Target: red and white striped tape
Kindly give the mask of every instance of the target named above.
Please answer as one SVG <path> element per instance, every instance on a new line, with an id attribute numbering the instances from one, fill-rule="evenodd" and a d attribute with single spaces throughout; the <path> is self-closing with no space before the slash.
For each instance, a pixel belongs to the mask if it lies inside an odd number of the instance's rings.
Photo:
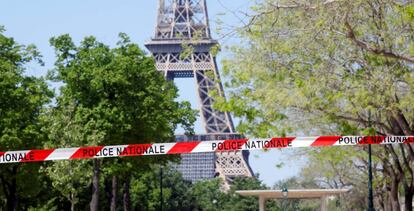
<path id="1" fill-rule="evenodd" d="M 118 157 L 153 155 L 176 154 L 181 154 L 205 152 L 212 152 L 231 151 L 264 149 L 281 148 L 308 147 L 331 146 L 361 145 L 370 144 L 393 144 L 414 143 L 414 136 L 320 136 L 316 137 L 287 137 L 283 138 L 251 139 L 223 140 L 205 141 L 184 142 L 168 143 L 139 144 L 108 146 L 98 146 L 67 148 L 63 148 L 40 150 L 32 150 L 14 151 L 0 152 L 0 163 L 35 162 L 57 160 L 88 159 L 93 158 Z"/>

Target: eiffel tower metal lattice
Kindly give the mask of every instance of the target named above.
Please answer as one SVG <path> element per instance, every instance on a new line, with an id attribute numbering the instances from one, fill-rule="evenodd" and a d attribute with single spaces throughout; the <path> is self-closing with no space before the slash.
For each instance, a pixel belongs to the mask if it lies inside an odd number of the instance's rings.
<path id="1" fill-rule="evenodd" d="M 213 90 L 221 96 L 224 96 L 223 87 L 221 83 L 216 61 L 211 49 L 219 43 L 211 37 L 207 11 L 206 0 L 159 0 L 157 22 L 155 30 L 155 35 L 150 41 L 146 43 L 146 46 L 155 58 L 157 70 L 161 71 L 167 79 L 172 80 L 175 78 L 189 78 L 194 77 L 197 84 L 197 90 L 201 107 L 201 115 L 205 129 L 207 134 L 190 137 L 180 136 L 176 137 L 177 141 L 206 140 L 229 139 L 239 137 L 235 132 L 231 116 L 228 112 L 221 112 L 216 110 L 212 107 L 214 100 L 210 95 Z M 228 181 L 237 176 L 253 176 L 248 161 L 248 151 L 238 152 L 206 153 L 182 155 L 182 160 L 179 168 L 185 179 L 195 181 L 219 176 Z M 191 53 L 184 54 L 185 49 L 184 44 L 192 47 Z"/>

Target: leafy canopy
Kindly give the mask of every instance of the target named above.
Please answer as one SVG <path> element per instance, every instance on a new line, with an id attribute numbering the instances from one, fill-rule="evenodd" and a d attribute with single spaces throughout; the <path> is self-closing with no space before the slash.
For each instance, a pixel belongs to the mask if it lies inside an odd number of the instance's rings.
<path id="1" fill-rule="evenodd" d="M 45 105 L 49 102 L 53 94 L 43 79 L 25 75 L 24 73 L 26 65 L 31 62 L 38 62 L 42 65 L 41 57 L 39 53 L 33 45 L 26 46 L 16 43 L 13 38 L 8 37 L 3 34 L 4 28 L 0 25 L 0 152 L 15 150 L 24 150 L 38 148 L 42 148 L 43 144 L 46 140 L 46 136 L 41 130 L 43 125 L 39 118 L 44 112 Z M 2 164 L 0 175 L 0 199 L 0 209 L 5 208 L 5 203 L 10 208 L 14 207 L 18 208 L 18 196 L 22 196 L 22 200 L 29 199 L 38 193 L 40 188 L 39 174 L 36 174 L 40 164 Z M 32 176 L 28 178 L 26 174 L 31 174 Z"/>
<path id="2" fill-rule="evenodd" d="M 230 99 L 228 103 L 222 103 L 222 109 L 234 111 L 235 115 L 243 118 L 240 130 L 261 136 L 291 133 L 295 131 L 329 134 L 338 133 L 357 134 L 370 123 L 375 127 L 375 132 L 386 134 L 396 134 L 400 131 L 392 125 L 390 117 L 398 120 L 398 116 L 404 116 L 410 129 L 403 132 L 407 135 L 413 132 L 414 116 L 413 104 L 414 100 L 414 50 L 414 22 L 412 18 L 413 4 L 394 1 L 287 1 L 264 1 L 253 7 L 248 25 L 237 30 L 243 45 L 231 46 L 232 57 L 224 62 L 224 72 L 229 77 Z"/>
<path id="3" fill-rule="evenodd" d="M 51 108 L 45 119 L 50 140 L 49 147 L 77 146 L 116 145 L 163 142 L 170 142 L 174 137 L 174 131 L 180 123 L 187 131 L 192 134 L 192 126 L 195 119 L 195 113 L 188 102 L 176 102 L 177 90 L 173 83 L 165 80 L 162 74 L 156 71 L 153 59 L 145 55 L 138 45 L 131 43 L 127 35 L 121 33 L 118 44 L 113 48 L 98 41 L 93 37 L 86 37 L 79 45 L 75 44 L 69 35 L 50 38 L 51 45 L 55 48 L 56 56 L 55 68 L 48 73 L 49 78 L 57 82 L 63 83 L 60 89 L 60 94 L 57 98 L 55 107 Z M 75 206 L 81 200 L 82 188 L 91 184 L 91 178 L 85 177 L 91 169 L 91 162 L 72 161 L 70 162 L 56 162 L 44 169 L 52 181 L 52 185 Z M 177 156 L 166 156 L 162 158 L 117 158 L 104 160 L 100 169 L 105 177 L 117 176 L 120 180 L 150 170 L 147 166 L 151 163 L 163 163 L 177 158 Z"/>
<path id="4" fill-rule="evenodd" d="M 83 135 L 77 144 L 118 144 L 160 142 L 171 139 L 176 126 L 181 123 L 190 133 L 195 118 L 189 104 L 176 102 L 177 90 L 172 83 L 168 82 L 155 69 L 153 60 L 145 55 L 136 44 L 130 43 L 129 38 L 124 34 L 120 34 L 120 39 L 116 48 L 112 48 L 99 42 L 93 37 L 86 37 L 79 46 L 75 45 L 69 35 L 63 35 L 49 40 L 55 49 L 57 57 L 56 68 L 49 73 L 50 78 L 65 83 L 61 88 L 61 94 L 57 99 L 57 105 L 56 112 L 60 112 L 69 108 L 72 112 L 71 120 L 74 124 L 83 126 L 80 129 Z"/>

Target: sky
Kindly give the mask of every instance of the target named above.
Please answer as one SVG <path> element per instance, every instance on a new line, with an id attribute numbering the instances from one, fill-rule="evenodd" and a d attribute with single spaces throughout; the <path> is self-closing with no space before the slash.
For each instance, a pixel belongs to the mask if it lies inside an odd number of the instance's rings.
<path id="1" fill-rule="evenodd" d="M 86 36 L 94 35 L 99 41 L 114 46 L 118 39 L 119 32 L 123 32 L 129 35 L 132 41 L 144 48 L 143 44 L 153 36 L 155 25 L 158 0 L 39 0 L 35 1 L 21 0 L 2 0 L 0 8 L 0 24 L 6 28 L 6 35 L 12 37 L 20 44 L 35 44 L 43 56 L 44 66 L 33 64 L 28 64 L 26 74 L 38 76 L 44 76 L 53 66 L 55 58 L 54 50 L 49 44 L 49 39 L 54 36 L 58 36 L 62 34 L 70 34 L 76 43 Z M 251 151 L 249 161 L 254 173 L 259 173 L 261 179 L 266 185 L 271 186 L 277 181 L 298 175 L 300 169 L 305 163 L 304 157 L 294 156 L 294 149 L 272 150 L 267 152 L 259 151 Z M 227 25 L 240 25 L 241 11 L 248 12 L 251 0 L 207 0 L 211 29 L 214 38 L 219 38 L 215 32 L 217 27 L 215 22 L 219 17 Z M 193 108 L 198 108 L 195 80 L 189 78 L 174 80 L 180 91 L 180 100 L 186 100 L 191 102 Z M 227 38 L 218 41 L 225 45 L 237 44 L 237 41 L 231 38 Z M 196 123 L 195 128 L 197 133 L 204 133 L 199 119 Z M 218 54 L 219 68 L 221 60 L 230 54 L 225 51 Z M 275 167 L 280 163 L 284 163 L 282 168 Z"/>

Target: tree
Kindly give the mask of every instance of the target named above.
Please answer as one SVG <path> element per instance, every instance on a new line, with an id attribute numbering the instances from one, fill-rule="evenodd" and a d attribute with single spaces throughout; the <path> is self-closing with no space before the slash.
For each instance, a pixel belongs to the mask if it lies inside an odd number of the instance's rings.
<path id="1" fill-rule="evenodd" d="M 242 196 L 234 192 L 238 190 L 265 190 L 269 188 L 264 185 L 257 177 L 245 178 L 241 177 L 239 178 L 235 178 L 231 187 L 228 193 L 229 199 L 225 203 L 224 210 L 231 210 L 235 211 L 240 210 L 253 211 L 258 210 L 259 206 L 259 201 L 257 197 L 250 197 Z M 272 211 L 280 210 L 280 207 L 273 201 L 268 200 L 266 204 L 267 210 Z"/>
<path id="2" fill-rule="evenodd" d="M 14 39 L 3 35 L 4 30 L 0 26 L 0 131 L 0 151 L 31 149 L 41 147 L 45 139 L 45 135 L 41 130 L 42 125 L 39 118 L 43 111 L 45 104 L 49 102 L 52 94 L 44 80 L 39 78 L 24 75 L 25 65 L 33 60 L 41 63 L 40 56 L 35 47 L 31 45 L 27 46 L 20 45 L 14 41 Z M 27 197 L 35 196 L 38 192 L 38 188 L 40 184 L 37 172 L 40 164 L 2 164 L 0 175 L 1 191 L 0 195 L 4 195 L 5 201 L 0 201 L 0 206 L 5 207 L 2 203 L 6 203 L 7 210 L 19 210 L 19 199 L 24 196 Z M 32 174 L 28 178 L 26 174 Z"/>
<path id="3" fill-rule="evenodd" d="M 232 58 L 224 62 L 224 73 L 230 77 L 230 99 L 226 103 L 223 98 L 217 106 L 224 110 L 231 111 L 243 120 L 238 130 L 259 136 L 287 135 L 295 132 L 316 133 L 320 135 L 340 134 L 367 135 L 414 135 L 414 38 L 414 4 L 410 1 L 358 1 L 292 1 L 288 0 L 276 1 L 266 0 L 254 6 L 248 17 L 248 23 L 237 30 L 243 45 L 231 46 Z M 406 210 L 412 210 L 412 201 L 414 190 L 413 169 L 414 147 L 410 145 L 391 145 L 374 147 L 374 154 L 380 163 L 378 177 L 384 185 L 387 197 L 386 204 L 392 204 L 392 210 L 399 210 L 403 195 Z M 345 158 L 364 164 L 363 159 L 364 151 L 360 150 L 353 158 Z M 397 194 L 401 188 L 403 194 Z M 356 186 L 356 189 L 365 188 Z"/>
<path id="4" fill-rule="evenodd" d="M 178 124 L 182 124 L 190 133 L 192 124 L 195 120 L 195 113 L 190 108 L 189 103 L 180 103 L 174 101 L 177 96 L 177 91 L 172 82 L 168 82 L 156 70 L 152 58 L 146 56 L 136 44 L 132 44 L 127 36 L 121 33 L 117 47 L 112 48 L 99 42 L 93 37 L 86 37 L 79 46 L 75 45 L 69 35 L 64 35 L 52 38 L 50 41 L 55 50 L 57 58 L 54 69 L 49 73 L 49 77 L 56 81 L 63 82 L 61 89 L 61 95 L 57 97 L 57 103 L 50 115 L 52 128 L 57 126 L 62 129 L 51 134 L 52 141 L 58 144 L 73 146 L 92 145 L 106 145 L 165 142 L 173 139 L 174 131 Z M 130 206 L 129 191 L 131 175 L 128 173 L 138 165 L 145 166 L 139 163 L 136 158 L 122 158 L 102 161 L 94 158 L 93 165 L 91 210 L 99 210 L 99 190 L 101 169 L 113 166 L 121 166 L 122 174 L 124 190 L 124 206 L 128 210 Z M 63 140 L 56 140 L 57 134 L 62 133 L 71 138 L 70 142 Z M 66 121 L 61 121 L 63 117 L 67 117 Z"/>
<path id="5" fill-rule="evenodd" d="M 64 198 L 70 202 L 71 211 L 76 210 L 76 205 L 78 204 L 84 189 L 88 187 L 90 183 L 91 171 L 90 161 L 86 160 L 82 160 L 80 161 L 56 161 L 52 163 L 46 163 L 41 170 L 45 173 L 51 181 L 50 185 L 61 194 Z M 65 108 L 59 109 L 50 108 L 43 119 L 44 125 L 45 125 L 44 130 L 48 135 L 49 141 L 45 143 L 45 148 L 71 147 L 80 142 L 84 136 L 86 132 L 81 124 L 77 123 L 73 118 L 75 113 L 75 106 L 72 104 L 68 104 Z"/>
<path id="6" fill-rule="evenodd" d="M 221 190 L 222 182 L 221 178 L 216 178 L 214 179 L 201 181 L 194 184 L 192 191 L 193 196 L 195 197 L 197 210 L 203 210 L 207 211 L 218 210 L 224 210 L 225 206 L 228 201 L 230 196 Z"/>
<path id="7" fill-rule="evenodd" d="M 160 210 L 160 165 L 150 165 L 150 171 L 144 172 L 132 178 L 131 192 L 133 196 L 132 199 L 135 210 L 145 211 Z M 180 172 L 170 166 L 165 166 L 163 169 L 163 210 L 192 210 L 193 205 L 195 202 L 191 191 L 192 183 L 184 180 Z"/>
<path id="8" fill-rule="evenodd" d="M 301 179 L 313 180 L 320 188 L 343 189 L 350 189 L 348 194 L 342 194 L 337 200 L 341 201 L 340 206 L 341 210 L 354 210 L 366 206 L 366 196 L 368 195 L 367 186 L 367 174 L 366 163 L 360 163 L 367 154 L 362 152 L 358 148 L 350 146 L 344 149 L 340 148 L 336 149 L 324 148 L 309 152 L 309 160 L 307 165 L 301 170 Z M 381 173 L 378 169 L 378 160 L 374 160 L 376 164 L 373 169 L 374 175 L 374 182 L 376 184 L 374 191 L 377 198 L 385 197 L 384 195 L 381 184 L 383 180 Z"/>
<path id="9" fill-rule="evenodd" d="M 211 179 L 198 182 L 193 185 L 191 193 L 195 199 L 195 203 L 194 210 L 201 210 L 205 211 L 214 210 L 225 210 L 234 211 L 238 210 L 255 211 L 259 209 L 258 197 L 248 197 L 242 196 L 236 193 L 237 190 L 258 190 L 269 189 L 261 183 L 262 182 L 255 177 L 250 178 L 235 178 L 229 191 L 222 190 L 222 182 L 220 178 Z M 282 209 L 278 206 L 275 202 L 269 200 L 266 206 L 268 211 L 277 211 Z"/>

